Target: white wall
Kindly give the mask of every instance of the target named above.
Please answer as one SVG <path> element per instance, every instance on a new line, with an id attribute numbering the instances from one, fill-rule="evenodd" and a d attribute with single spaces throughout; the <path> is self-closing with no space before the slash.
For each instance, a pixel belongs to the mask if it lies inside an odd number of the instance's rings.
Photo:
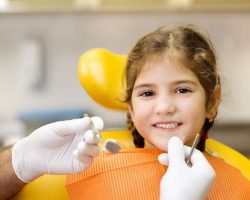
<path id="1" fill-rule="evenodd" d="M 208 30 L 217 50 L 217 54 L 219 59 L 219 69 L 223 76 L 224 96 L 219 118 L 219 122 L 250 122 L 250 91 L 249 87 L 250 83 L 250 47 L 249 43 L 250 27 L 250 13 L 230 12 L 162 12 L 153 12 L 106 12 L 58 13 L 0 14 L 0 90 L 1 94 L 0 112 L 1 114 L 0 119 L 9 119 L 14 118 L 20 111 L 38 109 L 70 108 L 75 107 L 86 107 L 104 118 L 107 126 L 120 126 L 124 124 L 124 114 L 110 112 L 95 104 L 84 92 L 79 83 L 77 76 L 77 65 L 78 59 L 83 52 L 94 47 L 103 47 L 111 50 L 117 53 L 127 53 L 138 38 L 144 34 L 162 25 L 179 23 L 184 24 L 188 23 L 200 25 Z M 40 89 L 36 90 L 32 89 L 28 83 L 31 75 L 30 71 L 25 69 L 23 58 L 20 58 L 20 50 L 28 39 L 33 39 L 41 44 L 44 51 L 43 69 L 46 69 L 45 79 Z"/>

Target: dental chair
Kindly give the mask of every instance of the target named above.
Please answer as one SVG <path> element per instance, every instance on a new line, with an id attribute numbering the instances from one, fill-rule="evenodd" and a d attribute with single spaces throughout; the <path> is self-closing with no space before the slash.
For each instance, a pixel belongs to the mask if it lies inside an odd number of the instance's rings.
<path id="1" fill-rule="evenodd" d="M 78 75 L 81 83 L 86 92 L 99 104 L 109 109 L 117 110 L 127 112 L 127 105 L 121 101 L 123 98 L 123 91 L 124 85 L 122 77 L 123 77 L 123 72 L 126 62 L 126 55 L 118 55 L 104 49 L 97 48 L 88 51 L 83 54 L 79 60 Z M 18 200 L 27 200 L 31 199 L 42 200 L 65 200 L 69 198 L 65 187 L 66 175 L 44 175 L 25 186 L 23 190 L 16 195 L 13 199 Z M 206 151 L 213 155 L 221 158 L 236 168 L 240 170 L 243 175 L 250 181 L 250 160 L 235 150 L 209 137 L 206 142 Z M 134 147 L 133 140 L 129 130 L 111 130 L 113 131 L 103 130 L 102 135 L 103 139 L 112 138 L 116 139 L 118 141 L 122 148 L 129 148 Z"/>

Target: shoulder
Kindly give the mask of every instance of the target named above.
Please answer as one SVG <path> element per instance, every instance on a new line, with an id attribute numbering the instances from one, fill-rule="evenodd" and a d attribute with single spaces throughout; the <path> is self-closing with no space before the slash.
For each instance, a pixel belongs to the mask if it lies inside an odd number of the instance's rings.
<path id="1" fill-rule="evenodd" d="M 240 171 L 240 170 L 234 167 L 228 163 L 224 160 L 218 157 L 210 155 L 206 153 L 204 153 L 204 154 L 208 161 L 212 166 L 216 172 L 218 178 L 226 177 L 228 179 L 239 179 L 246 180 L 249 184 L 250 182 L 250 181 L 246 179 Z"/>
<path id="2" fill-rule="evenodd" d="M 232 166 L 226 162 L 222 159 L 214 156 L 209 155 L 205 153 L 205 156 L 214 169 L 216 173 L 216 180 L 214 184 L 213 185 L 211 192 L 209 193 L 210 199 L 250 199 L 250 181 L 245 178 L 238 169 Z"/>
<path id="3" fill-rule="evenodd" d="M 240 170 L 234 167 L 221 158 L 205 153 L 204 154 L 208 161 L 219 174 L 218 175 L 222 174 L 227 174 L 227 177 L 230 173 L 230 176 L 235 177 L 245 177 L 241 174 Z"/>

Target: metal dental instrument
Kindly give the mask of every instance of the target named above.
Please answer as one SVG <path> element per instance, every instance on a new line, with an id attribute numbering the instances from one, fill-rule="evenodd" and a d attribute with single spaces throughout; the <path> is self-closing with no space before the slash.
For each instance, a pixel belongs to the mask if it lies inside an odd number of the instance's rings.
<path id="1" fill-rule="evenodd" d="M 192 166 L 191 159 L 192 154 L 194 150 L 194 148 L 196 148 L 199 142 L 200 138 L 200 134 L 198 132 L 193 143 L 190 151 L 188 155 L 185 160 L 186 164 L 191 167 Z"/>
<path id="2" fill-rule="evenodd" d="M 117 140 L 111 139 L 107 139 L 104 143 L 104 149 L 109 152 L 111 153 L 115 153 L 119 152 L 121 148 L 120 145 L 115 141 Z M 99 130 L 96 129 L 91 119 L 90 120 L 90 127 L 93 132 L 94 133 L 96 137 L 100 138 L 102 141 L 101 135 L 99 131 Z M 86 113 L 84 113 L 83 117 L 91 117 Z"/>
<path id="3" fill-rule="evenodd" d="M 99 131 L 95 128 L 93 123 L 91 119 L 90 120 L 90 127 L 91 129 L 95 135 L 96 136 L 101 139 L 101 136 Z M 83 116 L 84 117 L 89 117 L 90 118 L 89 114 L 88 113 L 84 113 Z"/>

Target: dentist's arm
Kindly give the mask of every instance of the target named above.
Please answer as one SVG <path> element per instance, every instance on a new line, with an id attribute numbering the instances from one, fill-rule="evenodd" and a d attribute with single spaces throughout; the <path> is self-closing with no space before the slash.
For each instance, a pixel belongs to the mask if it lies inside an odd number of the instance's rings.
<path id="1" fill-rule="evenodd" d="M 22 182 L 16 175 L 12 166 L 12 149 L 11 147 L 7 147 L 9 148 L 2 149 L 0 153 L 0 200 L 8 199 L 10 197 L 16 194 L 26 183 Z"/>
<path id="2" fill-rule="evenodd" d="M 89 166 L 92 162 L 95 156 L 99 155 L 100 151 L 98 144 L 101 140 L 96 137 L 90 129 L 89 131 L 90 118 L 85 117 L 85 118 L 57 122 L 46 125 L 36 130 L 31 134 L 14 145 L 12 149 L 7 149 L 0 154 L 0 159 L 1 163 L 0 167 L 0 199 L 6 199 L 10 197 L 22 188 L 27 183 L 44 174 L 67 174 L 80 172 Z M 97 117 L 91 118 L 91 119 L 97 129 L 101 130 L 103 127 L 103 122 L 101 118 Z"/>
<path id="3" fill-rule="evenodd" d="M 160 190 L 160 200 L 201 200 L 205 199 L 211 188 L 216 176 L 213 169 L 204 156 L 199 150 L 195 149 L 191 157 L 192 167 L 188 166 L 185 161 L 185 155 L 187 155 L 190 150 L 190 147 L 184 146 L 182 141 L 178 137 L 174 137 L 169 140 L 168 147 L 168 154 L 161 154 L 158 159 L 163 164 L 168 165 L 168 169 L 161 181 Z"/>

